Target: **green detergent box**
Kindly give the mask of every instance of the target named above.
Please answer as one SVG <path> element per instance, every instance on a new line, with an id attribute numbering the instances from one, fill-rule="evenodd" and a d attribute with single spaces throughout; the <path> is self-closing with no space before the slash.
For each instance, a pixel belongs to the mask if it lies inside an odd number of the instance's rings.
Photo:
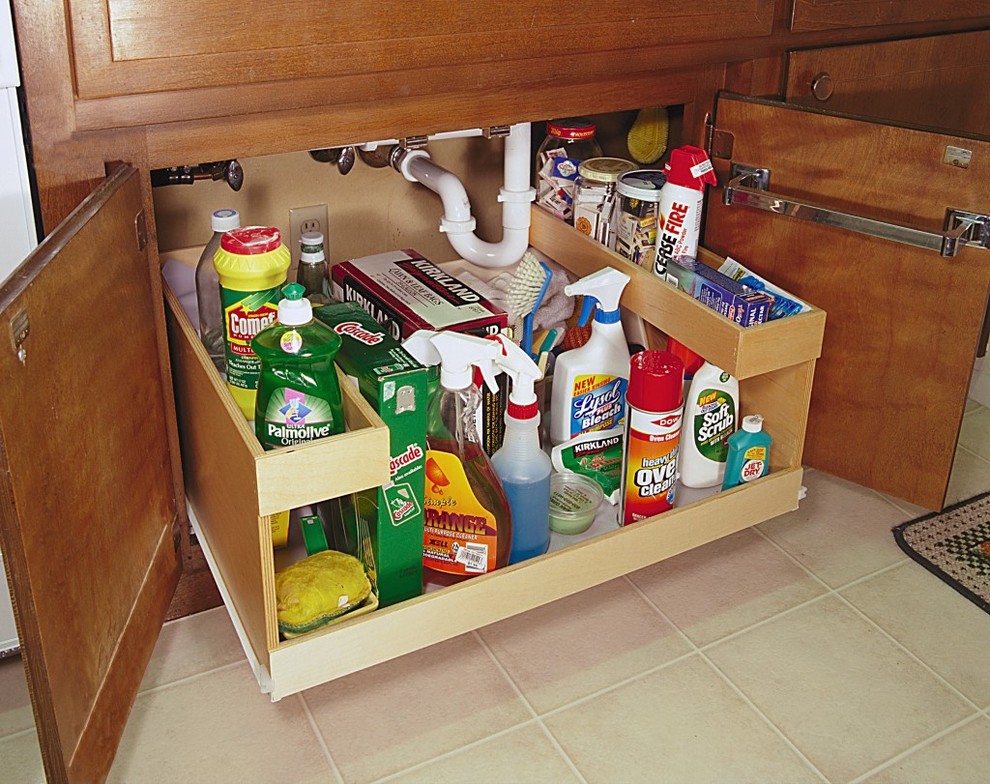
<path id="1" fill-rule="evenodd" d="M 427 405 L 427 368 L 421 365 L 376 321 L 355 303 L 347 302 L 314 307 L 314 316 L 341 336 L 342 344 L 336 359 L 337 366 L 351 379 L 388 427 L 390 434 L 390 480 L 388 484 L 328 502 L 324 520 L 330 520 L 332 547 L 354 554 L 357 548 L 357 520 L 363 520 L 370 531 L 380 605 L 387 606 L 421 594 L 423 578 L 422 567 Z"/>

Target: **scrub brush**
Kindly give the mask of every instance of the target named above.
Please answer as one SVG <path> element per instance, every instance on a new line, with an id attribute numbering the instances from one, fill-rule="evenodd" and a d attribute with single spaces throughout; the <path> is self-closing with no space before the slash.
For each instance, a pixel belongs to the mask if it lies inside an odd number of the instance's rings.
<path id="1" fill-rule="evenodd" d="M 652 107 L 639 110 L 636 118 L 627 135 L 627 147 L 632 159 L 641 164 L 651 164 L 658 160 L 666 150 L 668 138 L 668 119 L 666 107 Z"/>
<path id="2" fill-rule="evenodd" d="M 533 315 L 541 304 L 553 273 L 546 264 L 538 260 L 531 252 L 527 251 L 519 263 L 507 291 L 506 304 L 515 316 L 514 333 L 522 349 L 532 356 L 532 343 Z"/>

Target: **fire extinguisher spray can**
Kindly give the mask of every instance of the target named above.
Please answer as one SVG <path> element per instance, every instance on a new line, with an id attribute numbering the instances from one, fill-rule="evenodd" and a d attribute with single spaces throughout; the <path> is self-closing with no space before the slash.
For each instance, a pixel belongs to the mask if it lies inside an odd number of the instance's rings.
<path id="1" fill-rule="evenodd" d="M 665 278 L 669 261 L 680 256 L 696 257 L 700 234 L 705 193 L 705 185 L 717 185 L 712 163 L 704 149 L 689 145 L 685 145 L 671 150 L 671 156 L 665 167 L 666 181 L 660 191 L 660 196 L 656 248 L 653 270 L 658 277 Z"/>
<path id="2" fill-rule="evenodd" d="M 677 465 L 683 398 L 684 365 L 680 357 L 667 351 L 646 350 L 632 356 L 627 394 L 625 449 L 623 464 L 620 518 L 624 526 L 673 508 L 677 476 Z"/>

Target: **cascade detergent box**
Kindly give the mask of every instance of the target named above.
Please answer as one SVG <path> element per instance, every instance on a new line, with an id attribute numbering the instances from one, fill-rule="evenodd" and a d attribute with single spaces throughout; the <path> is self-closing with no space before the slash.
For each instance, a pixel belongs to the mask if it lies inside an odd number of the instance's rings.
<path id="1" fill-rule="evenodd" d="M 690 257 L 677 257 L 668 263 L 667 278 L 675 281 L 678 287 L 711 309 L 745 327 L 763 323 L 769 320 L 772 298 L 765 293 L 750 288 Z"/>
<path id="2" fill-rule="evenodd" d="M 332 268 L 333 295 L 337 300 L 357 303 L 387 330 L 394 339 L 401 341 L 420 329 L 439 331 L 449 329 L 478 336 L 495 335 L 507 326 L 507 313 L 481 295 L 413 250 L 397 250 L 337 263 Z"/>
<path id="3" fill-rule="evenodd" d="M 428 370 L 417 362 L 385 329 L 355 303 L 337 303 L 314 308 L 314 316 L 341 336 L 342 344 L 335 361 L 342 371 L 349 376 L 388 427 L 390 435 L 390 482 L 384 486 L 359 492 L 338 501 L 333 525 L 334 548 L 355 554 L 358 537 L 356 517 L 368 523 L 380 605 L 385 606 L 419 595 L 422 591 L 422 563 Z"/>

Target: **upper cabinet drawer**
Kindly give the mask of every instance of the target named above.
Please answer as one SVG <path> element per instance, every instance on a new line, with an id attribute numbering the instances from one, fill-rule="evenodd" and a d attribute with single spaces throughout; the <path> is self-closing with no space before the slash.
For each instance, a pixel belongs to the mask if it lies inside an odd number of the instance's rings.
<path id="1" fill-rule="evenodd" d="M 211 88 L 225 103 L 202 101 L 200 116 L 211 117 L 390 96 L 517 88 L 529 84 L 567 79 L 570 73 L 603 77 L 675 66 L 666 55 L 666 47 L 769 35 L 772 29 L 774 0 L 671 0 L 661 3 L 572 0 L 565 5 L 518 0 L 480 0 L 468 3 L 426 0 L 408 7 L 354 0 L 293 0 L 285 4 L 250 0 L 195 3 L 190 0 L 69 0 L 67 6 L 77 102 Z M 104 127 L 143 123 L 118 113 L 103 114 Z M 91 127 L 101 127 L 95 111 Z M 215 91 L 235 87 L 237 94 Z"/>
<path id="2" fill-rule="evenodd" d="M 791 28 L 793 32 L 807 32 L 852 27 L 865 27 L 894 24 L 934 22 L 981 17 L 990 14 L 990 0 L 968 0 L 964 2 L 950 2 L 946 0 L 837 0 L 794 0 Z"/>

